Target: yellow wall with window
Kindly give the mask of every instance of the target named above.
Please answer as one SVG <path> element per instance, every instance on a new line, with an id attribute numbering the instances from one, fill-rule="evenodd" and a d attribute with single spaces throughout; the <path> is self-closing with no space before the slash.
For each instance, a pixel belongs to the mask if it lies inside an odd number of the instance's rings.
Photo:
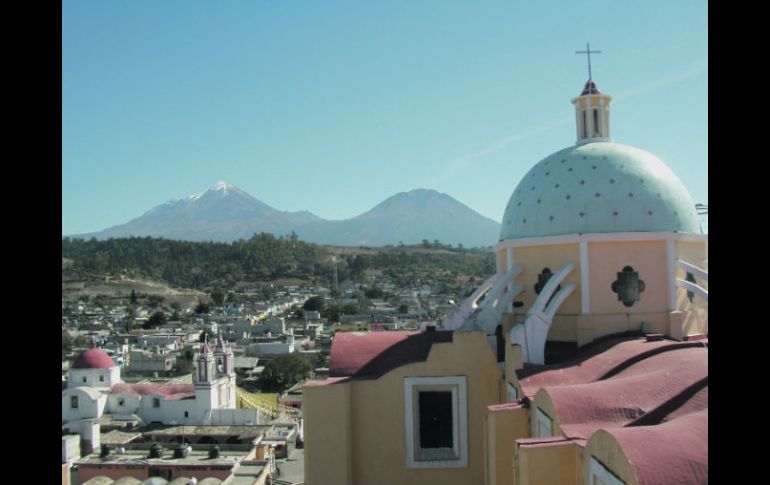
<path id="1" fill-rule="evenodd" d="M 501 374 L 494 355 L 483 332 L 454 333 L 453 342 L 434 344 L 425 362 L 409 364 L 395 369 L 377 379 L 304 387 L 306 453 L 305 458 L 306 481 L 307 485 L 346 484 L 365 485 L 422 484 L 427 482 L 454 485 L 484 482 L 484 422 L 487 405 L 501 402 L 500 388 Z M 468 466 L 463 468 L 407 468 L 404 382 L 406 377 L 421 377 L 426 376 L 467 376 L 467 396 Z"/>

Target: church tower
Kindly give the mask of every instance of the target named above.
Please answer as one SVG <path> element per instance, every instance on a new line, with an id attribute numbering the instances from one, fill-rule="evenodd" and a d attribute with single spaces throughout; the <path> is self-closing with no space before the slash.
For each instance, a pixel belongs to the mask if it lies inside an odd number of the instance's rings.
<path id="1" fill-rule="evenodd" d="M 220 337 L 218 337 L 214 352 L 214 356 L 216 363 L 216 376 L 218 381 L 218 385 L 219 402 L 222 407 L 231 408 L 235 408 L 236 398 L 236 377 L 234 369 L 234 358 L 231 347 Z"/>
<path id="2" fill-rule="evenodd" d="M 610 121 L 610 112 L 609 108 L 612 98 L 602 93 L 592 79 L 590 57 L 590 53 L 601 53 L 601 51 L 591 51 L 588 43 L 586 51 L 579 51 L 575 53 L 587 54 L 588 60 L 589 78 L 580 95 L 570 100 L 576 109 L 577 145 L 593 142 L 611 142 Z"/>
<path id="3" fill-rule="evenodd" d="M 203 409 L 213 409 L 218 405 L 217 392 L 215 392 L 216 380 L 216 361 L 207 342 L 205 342 L 202 347 L 201 351 L 196 358 L 196 367 L 194 376 L 194 383 L 196 391 L 196 401 L 199 401 L 198 406 Z"/>

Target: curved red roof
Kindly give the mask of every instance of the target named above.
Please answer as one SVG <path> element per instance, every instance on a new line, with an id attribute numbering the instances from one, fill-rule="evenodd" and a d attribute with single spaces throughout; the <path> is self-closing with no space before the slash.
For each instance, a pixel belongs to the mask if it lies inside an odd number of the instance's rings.
<path id="1" fill-rule="evenodd" d="M 586 439 L 595 429 L 624 426 L 646 413 L 707 382 L 708 375 L 707 350 L 702 347 L 687 348 L 679 347 L 669 351 L 655 354 L 632 364 L 611 377 L 587 384 L 552 386 L 546 388 L 555 408 L 562 431 L 568 437 Z"/>
<path id="2" fill-rule="evenodd" d="M 427 332 L 413 331 L 390 331 L 388 332 L 340 332 L 336 333 L 332 342 L 329 377 L 338 377 L 377 378 L 394 369 L 412 363 L 426 361 L 433 343 L 452 342 L 452 331 L 431 331 Z"/>
<path id="3" fill-rule="evenodd" d="M 75 360 L 71 367 L 74 369 L 86 369 L 109 368 L 117 366 L 110 357 L 103 350 L 96 348 L 90 348 L 81 353 Z"/>
<path id="4" fill-rule="evenodd" d="M 582 384 L 596 381 L 618 372 L 634 363 L 660 352 L 703 345 L 691 342 L 677 342 L 665 340 L 647 342 L 645 338 L 621 336 L 616 338 L 611 338 L 590 344 L 579 351 L 575 357 L 566 362 L 556 364 L 538 365 L 525 365 L 523 369 L 516 371 L 520 383 L 525 395 L 532 398 L 541 387 L 557 385 Z"/>
<path id="5" fill-rule="evenodd" d="M 611 429 L 607 430 L 618 442 L 635 471 L 640 485 L 658 485 L 673 484 L 692 485 L 708 483 L 708 409 L 689 414 L 655 426 L 641 426 Z"/>

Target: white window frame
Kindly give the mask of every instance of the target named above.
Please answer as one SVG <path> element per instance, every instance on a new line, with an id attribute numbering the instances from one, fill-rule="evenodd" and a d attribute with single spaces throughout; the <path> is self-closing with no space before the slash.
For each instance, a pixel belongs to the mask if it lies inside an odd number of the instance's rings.
<path id="1" fill-rule="evenodd" d="M 549 437 L 553 436 L 553 432 L 552 419 L 546 414 L 538 407 L 536 410 L 536 416 L 535 433 L 536 437 Z M 541 433 L 541 429 L 545 429 L 547 434 Z"/>
<path id="2" fill-rule="evenodd" d="M 627 485 L 617 477 L 605 466 L 599 461 L 592 456 L 590 459 L 588 485 Z"/>
<path id="3" fill-rule="evenodd" d="M 464 468 L 468 466 L 468 439 L 467 380 L 466 376 L 443 376 L 439 377 L 405 377 L 404 384 L 405 418 L 406 432 L 406 450 L 407 468 Z M 419 460 L 420 451 L 418 445 L 419 426 L 418 422 L 419 416 L 416 404 L 419 391 L 451 391 L 452 398 L 453 439 L 454 443 L 453 450 L 455 458 L 435 460 Z"/>

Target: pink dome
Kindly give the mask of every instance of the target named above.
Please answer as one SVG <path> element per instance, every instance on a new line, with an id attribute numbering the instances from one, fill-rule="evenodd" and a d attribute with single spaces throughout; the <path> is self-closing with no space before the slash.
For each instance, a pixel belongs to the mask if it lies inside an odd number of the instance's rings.
<path id="1" fill-rule="evenodd" d="M 103 350 L 96 348 L 90 348 L 81 353 L 75 360 L 72 366 L 73 369 L 84 369 L 107 368 L 115 367 L 116 365 L 110 357 Z"/>

